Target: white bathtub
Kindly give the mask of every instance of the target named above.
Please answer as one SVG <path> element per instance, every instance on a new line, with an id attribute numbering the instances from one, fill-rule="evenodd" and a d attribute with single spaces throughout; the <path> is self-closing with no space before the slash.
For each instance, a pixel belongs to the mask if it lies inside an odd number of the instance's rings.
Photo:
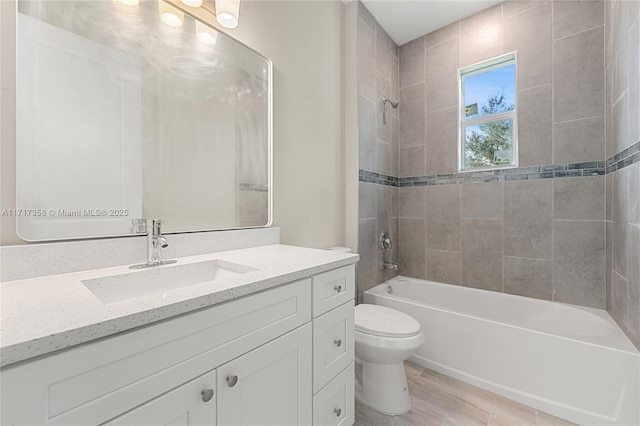
<path id="1" fill-rule="evenodd" d="M 640 354 L 605 311 L 404 277 L 398 277 L 365 292 L 364 302 L 391 307 L 411 315 L 419 321 L 426 335 L 426 342 L 411 359 L 415 363 L 470 383 L 579 424 L 601 424 L 640 425 Z"/>

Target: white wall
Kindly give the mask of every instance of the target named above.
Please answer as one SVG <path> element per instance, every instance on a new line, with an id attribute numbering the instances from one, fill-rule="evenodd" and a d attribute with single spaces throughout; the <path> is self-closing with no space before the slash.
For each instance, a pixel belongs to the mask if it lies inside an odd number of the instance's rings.
<path id="1" fill-rule="evenodd" d="M 317 247 L 345 244 L 345 180 L 341 123 L 342 111 L 341 88 L 341 33 L 344 5 L 338 1 L 252 1 L 242 0 L 239 27 L 227 33 L 272 59 L 274 67 L 274 225 L 281 226 L 281 243 Z M 12 208 L 15 204 L 15 106 L 13 41 L 14 3 L 1 1 L 0 21 L 2 101 L 0 106 L 1 152 L 1 193 L 0 208 Z M 7 217 L 1 217 L 0 245 L 22 244 L 15 232 L 15 221 Z"/>

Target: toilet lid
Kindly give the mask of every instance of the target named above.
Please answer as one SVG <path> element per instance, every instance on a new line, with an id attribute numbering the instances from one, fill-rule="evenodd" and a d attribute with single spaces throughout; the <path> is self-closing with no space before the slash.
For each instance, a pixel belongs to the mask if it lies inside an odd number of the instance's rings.
<path id="1" fill-rule="evenodd" d="M 383 306 L 368 304 L 361 304 L 355 307 L 355 330 L 367 334 L 385 337 L 411 337 L 419 334 L 421 330 L 420 324 L 412 317 L 402 312 Z"/>

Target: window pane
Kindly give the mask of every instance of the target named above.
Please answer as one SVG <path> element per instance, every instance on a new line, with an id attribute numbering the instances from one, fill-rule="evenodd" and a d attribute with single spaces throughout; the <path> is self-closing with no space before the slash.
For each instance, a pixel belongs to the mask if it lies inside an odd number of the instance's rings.
<path id="1" fill-rule="evenodd" d="M 502 67 L 480 73 L 476 75 L 468 76 L 464 76 L 464 100 L 465 106 L 464 119 L 515 110 L 515 64 L 509 64 Z"/>
<path id="2" fill-rule="evenodd" d="M 512 143 L 513 129 L 513 120 L 504 120 L 496 121 L 465 127 L 464 164 L 464 169 L 471 169 L 487 167 L 493 167 L 513 164 L 513 147 Z"/>

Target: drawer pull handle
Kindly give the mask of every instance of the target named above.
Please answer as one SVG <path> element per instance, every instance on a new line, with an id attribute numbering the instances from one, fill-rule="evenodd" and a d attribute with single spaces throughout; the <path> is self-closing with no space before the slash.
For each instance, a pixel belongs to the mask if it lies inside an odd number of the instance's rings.
<path id="1" fill-rule="evenodd" d="M 226 377 L 226 381 L 227 381 L 229 387 L 231 387 L 235 386 L 238 380 L 238 379 L 237 375 L 230 375 Z"/>
<path id="2" fill-rule="evenodd" d="M 334 290 L 338 293 L 340 293 L 342 290 L 342 286 L 340 285 L 336 285 L 334 288 Z"/>
<path id="3" fill-rule="evenodd" d="M 335 408 L 333 412 L 335 413 L 337 417 L 340 417 L 341 413 L 341 409 L 339 408 Z"/>
<path id="4" fill-rule="evenodd" d="M 215 390 L 206 388 L 201 391 L 202 398 L 203 402 L 209 402 L 212 398 L 214 394 L 214 391 Z"/>
<path id="5" fill-rule="evenodd" d="M 340 347 L 342 343 L 341 339 L 336 339 L 335 338 L 334 343 L 337 347 Z"/>

